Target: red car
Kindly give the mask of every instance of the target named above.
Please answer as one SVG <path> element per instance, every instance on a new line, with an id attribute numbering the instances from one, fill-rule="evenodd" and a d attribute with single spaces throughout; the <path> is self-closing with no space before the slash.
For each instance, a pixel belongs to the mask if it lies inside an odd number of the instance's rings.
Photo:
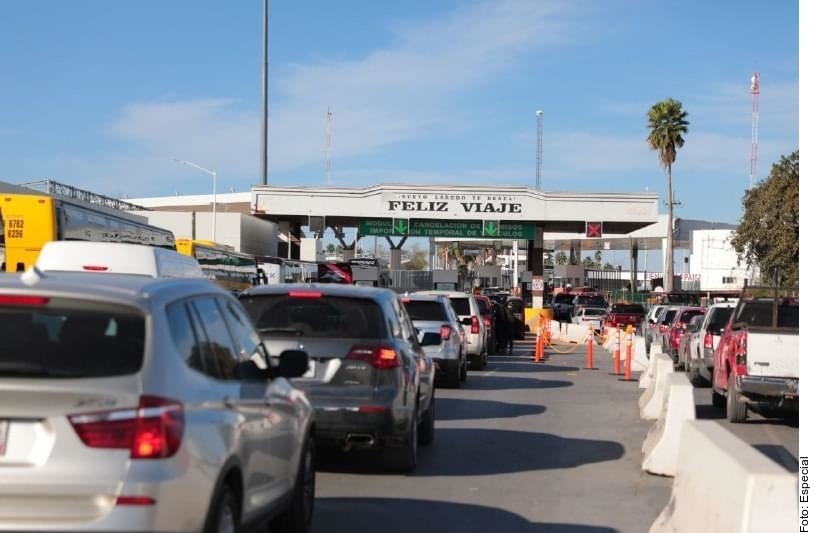
<path id="1" fill-rule="evenodd" d="M 679 307 L 671 324 L 668 326 L 663 338 L 664 339 L 663 352 L 672 356 L 674 362 L 678 363 L 678 354 L 680 342 L 686 331 L 689 323 L 695 316 L 703 315 L 706 311 L 703 307 L 697 307 L 684 306 Z"/>
<path id="2" fill-rule="evenodd" d="M 621 303 L 611 305 L 606 319 L 605 324 L 611 327 L 623 328 L 630 324 L 637 329 L 640 327 L 645 315 L 644 307 L 640 304 L 622 304 Z"/>
<path id="3" fill-rule="evenodd" d="M 494 305 L 488 297 L 484 295 L 474 295 L 474 297 L 477 302 L 478 307 L 485 324 L 487 332 L 487 353 L 492 354 L 496 353 L 496 339 L 494 328 L 495 312 Z"/>

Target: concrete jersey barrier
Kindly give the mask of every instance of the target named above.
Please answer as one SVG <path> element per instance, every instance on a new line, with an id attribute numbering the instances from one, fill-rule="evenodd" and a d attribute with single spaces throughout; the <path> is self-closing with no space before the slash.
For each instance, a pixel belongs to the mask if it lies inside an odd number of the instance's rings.
<path id="1" fill-rule="evenodd" d="M 681 429 L 684 422 L 695 419 L 695 403 L 693 393 L 693 386 L 685 373 L 673 373 L 667 376 L 667 389 L 661 412 L 658 419 L 653 425 L 647 435 L 642 448 L 644 456 L 642 465 L 642 469 L 650 473 L 667 476 L 676 476 Z"/>
<path id="2" fill-rule="evenodd" d="M 797 474 L 789 472 L 736 436 L 716 421 L 687 421 L 683 425 L 679 446 L 678 465 L 670 501 L 651 526 L 650 533 L 694 532 L 737 533 L 762 533 L 798 530 Z"/>
<path id="3" fill-rule="evenodd" d="M 672 358 L 665 354 L 661 353 L 657 355 L 655 376 L 650 385 L 645 391 L 639 399 L 640 417 L 646 420 L 654 420 L 658 418 L 662 408 L 665 394 L 667 389 L 668 375 L 674 372 Z"/>
<path id="4" fill-rule="evenodd" d="M 650 356 L 648 360 L 648 367 L 640 376 L 638 386 L 641 389 L 647 389 L 650 385 L 655 374 L 656 362 L 656 354 L 661 353 L 660 347 L 652 344 L 650 348 Z"/>

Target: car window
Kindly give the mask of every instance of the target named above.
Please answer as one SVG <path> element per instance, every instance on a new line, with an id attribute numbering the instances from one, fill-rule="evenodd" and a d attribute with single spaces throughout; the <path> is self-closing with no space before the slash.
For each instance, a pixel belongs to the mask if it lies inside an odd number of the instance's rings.
<path id="1" fill-rule="evenodd" d="M 438 301 L 405 300 L 403 303 L 410 317 L 414 321 L 432 321 L 443 322 L 447 321 L 446 313 L 442 303 Z"/>
<path id="2" fill-rule="evenodd" d="M 675 309 L 669 309 L 663 313 L 662 317 L 659 322 L 661 323 L 659 324 L 667 325 L 671 323 L 677 312 L 677 310 Z"/>
<path id="3" fill-rule="evenodd" d="M 564 293 L 558 293 L 554 298 L 554 303 L 569 304 L 573 303 L 575 296 L 576 295 Z"/>
<path id="4" fill-rule="evenodd" d="M 48 307 L 30 306 L 16 306 L 0 307 L 0 376 L 7 377 L 68 378 L 98 378 L 133 374 L 142 368 L 145 348 L 145 317 L 136 309 L 81 300 L 53 298 Z"/>
<path id="5" fill-rule="evenodd" d="M 458 316 L 470 316 L 472 313 L 468 297 L 451 297 L 450 300 L 452 306 Z"/>
<path id="6" fill-rule="evenodd" d="M 202 353 L 207 374 L 219 379 L 226 380 L 235 379 L 235 371 L 238 361 L 238 357 L 230 334 L 226 326 L 224 317 L 219 309 L 214 297 L 200 297 L 192 301 L 202 331 L 195 333 L 201 339 L 205 339 L 202 348 Z"/>
<path id="7" fill-rule="evenodd" d="M 316 297 L 302 297 L 285 294 L 259 295 L 245 295 L 240 300 L 258 331 L 262 335 L 273 336 L 303 336 L 319 338 L 344 338 L 377 339 L 385 337 L 385 325 L 382 311 L 377 302 L 369 298 L 357 298 L 316 293 Z"/>
<path id="8" fill-rule="evenodd" d="M 179 354 L 184 360 L 188 367 L 202 373 L 206 372 L 201 351 L 199 342 L 196 336 L 193 323 L 190 317 L 186 301 L 179 301 L 168 305 L 166 309 L 168 325 L 172 339 Z"/>
<path id="9" fill-rule="evenodd" d="M 508 300 L 507 306 L 512 313 L 519 314 L 523 314 L 524 306 L 522 300 L 518 300 Z"/>
<path id="10" fill-rule="evenodd" d="M 700 310 L 688 310 L 683 312 L 677 322 L 689 323 L 692 318 L 696 316 L 702 315 L 705 313 Z"/>
<path id="11" fill-rule="evenodd" d="M 584 308 L 582 311 L 585 316 L 603 316 L 605 313 L 603 309 L 597 308 Z"/>
<path id="12" fill-rule="evenodd" d="M 418 342 L 416 337 L 414 327 L 410 318 L 402 303 L 396 298 L 393 299 L 396 306 L 397 315 L 401 329 L 403 339 L 408 341 L 417 343 Z"/>
<path id="13" fill-rule="evenodd" d="M 482 316 L 486 316 L 490 315 L 490 309 L 488 301 L 480 298 L 476 298 L 476 302 L 480 313 Z"/>
<path id="14" fill-rule="evenodd" d="M 239 349 L 239 359 L 242 361 L 251 357 L 257 350 L 258 345 L 261 344 L 261 340 L 243 309 L 234 302 L 221 298 L 219 301 L 228 326 L 234 337 Z"/>

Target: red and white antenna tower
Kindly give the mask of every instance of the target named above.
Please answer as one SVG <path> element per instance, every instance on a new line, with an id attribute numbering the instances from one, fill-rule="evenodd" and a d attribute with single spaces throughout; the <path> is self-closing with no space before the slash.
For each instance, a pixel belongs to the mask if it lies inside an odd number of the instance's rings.
<path id="1" fill-rule="evenodd" d="M 332 123 L 331 125 L 332 117 L 332 113 L 329 106 L 326 115 L 326 135 L 325 158 L 325 175 L 326 185 L 331 185 L 331 174 L 332 168 L 331 159 Z"/>
<path id="2" fill-rule="evenodd" d="M 760 84 L 760 72 L 754 72 L 751 78 L 750 91 L 752 95 L 752 138 L 751 147 L 750 170 L 750 190 L 754 185 L 754 179 L 756 170 L 757 158 L 758 130 L 759 106 Z"/>

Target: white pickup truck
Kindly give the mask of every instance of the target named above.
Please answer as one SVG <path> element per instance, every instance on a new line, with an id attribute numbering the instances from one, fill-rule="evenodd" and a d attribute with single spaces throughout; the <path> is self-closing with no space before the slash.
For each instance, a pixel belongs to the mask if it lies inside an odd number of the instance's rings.
<path id="1" fill-rule="evenodd" d="M 747 407 L 752 408 L 762 405 L 798 411 L 799 355 L 799 301 L 797 297 L 784 296 L 792 291 L 757 287 L 745 287 L 740 299 L 732 314 L 714 354 L 712 389 L 713 406 L 726 407 L 728 419 L 733 422 L 744 422 L 747 416 Z"/>

